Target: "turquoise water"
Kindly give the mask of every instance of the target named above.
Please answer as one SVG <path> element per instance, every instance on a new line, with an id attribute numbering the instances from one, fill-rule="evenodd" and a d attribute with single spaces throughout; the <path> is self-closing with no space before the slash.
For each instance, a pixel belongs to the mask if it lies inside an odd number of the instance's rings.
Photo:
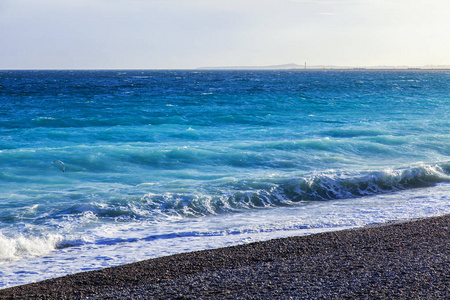
<path id="1" fill-rule="evenodd" d="M 64 274 L 110 266 L 168 254 L 230 245 L 272 238 L 362 226 L 373 223 L 450 213 L 450 118 L 450 71 L 132 71 L 115 71 L 0 71 L 0 288 Z"/>

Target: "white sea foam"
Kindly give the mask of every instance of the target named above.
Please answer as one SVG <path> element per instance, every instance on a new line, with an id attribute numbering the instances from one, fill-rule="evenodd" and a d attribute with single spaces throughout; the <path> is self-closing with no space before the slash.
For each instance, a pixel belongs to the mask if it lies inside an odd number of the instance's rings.
<path id="1" fill-rule="evenodd" d="M 433 187 L 404 190 L 393 193 L 376 195 L 367 197 L 325 201 L 304 202 L 285 207 L 269 208 L 242 211 L 237 214 L 212 215 L 199 218 L 174 218 L 163 221 L 136 220 L 130 222 L 106 223 L 83 232 L 76 241 L 76 235 L 68 236 L 61 243 L 62 247 L 55 249 L 61 240 L 60 236 L 53 235 L 38 239 L 10 239 L 0 236 L 0 243 L 8 246 L 1 252 L 3 256 L 9 255 L 12 259 L 3 263 L 0 272 L 0 288 L 88 270 L 93 270 L 177 253 L 222 247 L 283 237 L 354 228 L 377 223 L 450 214 L 450 184 L 443 183 Z M 19 249 L 26 249 L 27 259 L 16 260 L 23 251 Z M 31 244 L 37 244 L 37 249 L 32 248 Z M 2 253 L 15 253 L 14 255 Z"/>
<path id="2" fill-rule="evenodd" d="M 13 238 L 7 237 L 0 233 L 0 264 L 17 260 L 23 259 L 27 259 L 31 257 L 37 256 L 41 256 L 47 254 L 56 249 L 58 243 L 62 241 L 63 237 L 57 234 L 50 234 L 44 237 L 28 237 L 20 236 Z"/>

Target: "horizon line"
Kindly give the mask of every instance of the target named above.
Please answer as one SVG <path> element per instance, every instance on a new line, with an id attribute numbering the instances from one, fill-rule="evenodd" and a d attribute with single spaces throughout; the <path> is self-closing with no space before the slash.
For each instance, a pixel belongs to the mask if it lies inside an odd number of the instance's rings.
<path id="1" fill-rule="evenodd" d="M 300 65 L 293 63 L 288 64 L 257 66 L 212 66 L 188 68 L 125 68 L 78 68 L 0 68 L 0 71 L 73 71 L 94 70 L 103 71 L 112 70 L 110 71 L 119 70 L 137 70 L 135 71 L 144 70 L 158 70 L 162 71 L 167 70 L 243 70 L 450 70 L 450 65 L 423 65 L 419 66 L 407 65 L 402 65 L 394 66 L 388 65 L 366 66 L 350 66 L 328 65 L 323 65 L 317 64 L 309 66 L 304 65 Z"/>

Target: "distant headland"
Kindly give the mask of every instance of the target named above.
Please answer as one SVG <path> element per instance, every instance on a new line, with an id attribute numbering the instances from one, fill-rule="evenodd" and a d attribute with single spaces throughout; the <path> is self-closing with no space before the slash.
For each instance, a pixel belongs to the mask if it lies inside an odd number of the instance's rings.
<path id="1" fill-rule="evenodd" d="M 324 65 L 312 65 L 310 66 L 305 63 L 304 65 L 300 65 L 293 63 L 276 65 L 262 66 L 233 66 L 211 67 L 201 67 L 196 69 L 203 70 L 324 70 L 322 69 L 331 70 L 450 70 L 450 65 L 436 65 L 414 66 L 372 66 L 362 67 L 346 66 Z"/>

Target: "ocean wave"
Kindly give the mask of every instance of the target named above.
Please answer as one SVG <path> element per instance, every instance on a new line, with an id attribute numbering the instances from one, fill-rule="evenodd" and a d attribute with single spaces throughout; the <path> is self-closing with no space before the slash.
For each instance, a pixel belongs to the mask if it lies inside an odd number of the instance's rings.
<path id="1" fill-rule="evenodd" d="M 99 224 L 122 224 L 126 227 L 131 224 L 155 224 L 171 220 L 184 220 L 208 216 L 239 213 L 243 211 L 292 206 L 302 203 L 366 197 L 419 188 L 430 187 L 443 182 L 450 182 L 450 162 L 437 164 L 419 165 L 401 169 L 392 169 L 362 172 L 336 171 L 332 170 L 293 178 L 275 178 L 271 177 L 240 180 L 233 178 L 205 181 L 195 191 L 156 193 L 148 193 L 143 196 L 135 195 L 119 195 L 120 199 L 112 198 L 105 202 L 98 198 L 94 201 L 75 203 L 66 203 L 48 212 L 45 217 L 45 223 L 63 235 L 55 234 L 42 234 L 34 237 L 18 233 L 12 236 L 0 234 L 0 263 L 45 255 L 57 249 L 87 245 L 91 243 L 106 245 L 117 243 L 137 241 L 143 239 L 128 235 L 118 236 L 105 236 L 93 234 L 93 242 L 81 237 L 74 232 L 90 231 Z M 174 237 L 173 232 L 159 235 L 155 232 L 145 238 L 152 239 L 166 239 Z M 230 234 L 233 232 L 215 232 L 210 234 Z M 41 220 L 36 215 L 35 220 Z"/>
<path id="2" fill-rule="evenodd" d="M 175 215 L 185 217 L 195 217 L 222 213 L 237 210 L 291 205 L 299 202 L 332 200 L 353 198 L 390 193 L 403 190 L 433 186 L 438 183 L 450 181 L 450 164 L 446 163 L 438 165 L 425 165 L 402 169 L 354 173 L 331 171 L 293 179 L 263 180 L 247 180 L 234 183 L 227 192 L 217 193 L 213 195 L 199 195 L 170 193 L 162 194 L 147 194 L 141 200 L 147 208 L 165 215 Z"/>
<path id="3" fill-rule="evenodd" d="M 56 234 L 49 234 L 45 236 L 41 237 L 26 237 L 21 235 L 13 238 L 7 237 L 0 233 L 0 264 L 3 263 L 23 259 L 29 257 L 37 256 L 41 256 L 51 252 L 55 250 L 60 242 L 63 240 L 63 236 Z"/>
<path id="4" fill-rule="evenodd" d="M 55 219 L 66 217 L 79 219 L 87 214 L 96 218 L 109 219 L 116 221 L 139 220 L 163 220 L 174 217 L 181 218 L 191 218 L 235 212 L 242 210 L 294 205 L 298 203 L 316 201 L 327 201 L 341 199 L 358 198 L 395 192 L 410 189 L 430 187 L 443 182 L 450 182 L 450 162 L 433 165 L 423 165 L 400 169 L 361 172 L 339 171 L 327 171 L 294 178 L 276 178 L 272 177 L 247 179 L 221 178 L 204 181 L 194 188 L 180 188 L 177 183 L 171 191 L 159 193 L 153 192 L 140 196 L 135 193 L 129 196 L 117 194 L 120 199 L 112 198 L 105 203 L 99 198 L 95 198 L 97 202 L 88 202 L 73 204 L 61 210 L 55 210 L 52 214 Z M 148 183 L 143 185 L 148 188 Z"/>

